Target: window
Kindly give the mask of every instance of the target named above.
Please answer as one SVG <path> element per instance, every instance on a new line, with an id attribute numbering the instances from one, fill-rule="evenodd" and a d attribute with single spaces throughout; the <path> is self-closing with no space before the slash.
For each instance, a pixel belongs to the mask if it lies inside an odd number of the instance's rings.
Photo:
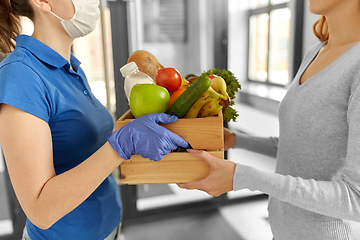
<path id="1" fill-rule="evenodd" d="M 253 81 L 284 86 L 288 84 L 290 80 L 289 68 L 290 66 L 290 31 L 291 11 L 288 4 L 291 0 L 251 0 L 249 14 L 249 33 L 248 80 Z"/>

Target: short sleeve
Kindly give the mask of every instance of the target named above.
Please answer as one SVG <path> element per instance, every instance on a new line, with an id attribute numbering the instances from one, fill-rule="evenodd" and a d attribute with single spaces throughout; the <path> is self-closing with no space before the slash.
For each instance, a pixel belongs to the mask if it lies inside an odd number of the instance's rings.
<path id="1" fill-rule="evenodd" d="M 18 62 L 12 62 L 2 66 L 0 69 L 0 103 L 4 103 L 22 110 L 40 118 L 47 122 L 49 121 L 50 115 L 50 101 L 47 89 L 44 83 L 36 72 L 24 63 Z"/>

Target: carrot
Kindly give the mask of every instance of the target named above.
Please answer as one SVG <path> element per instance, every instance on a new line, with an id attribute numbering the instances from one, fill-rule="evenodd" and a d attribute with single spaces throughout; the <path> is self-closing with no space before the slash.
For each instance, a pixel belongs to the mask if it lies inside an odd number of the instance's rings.
<path id="1" fill-rule="evenodd" d="M 169 107 L 170 109 L 170 107 L 175 101 L 186 89 L 186 87 L 180 87 L 180 88 L 176 90 L 172 93 L 170 97 Z"/>

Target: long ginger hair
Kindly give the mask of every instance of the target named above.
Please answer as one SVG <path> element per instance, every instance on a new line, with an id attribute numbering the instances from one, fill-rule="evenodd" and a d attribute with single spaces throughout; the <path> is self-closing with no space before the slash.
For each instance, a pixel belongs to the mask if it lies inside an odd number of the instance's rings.
<path id="1" fill-rule="evenodd" d="M 313 31 L 317 38 L 322 42 L 324 42 L 328 40 L 329 38 L 329 31 L 327 21 L 325 16 L 322 16 L 314 23 L 313 27 Z"/>

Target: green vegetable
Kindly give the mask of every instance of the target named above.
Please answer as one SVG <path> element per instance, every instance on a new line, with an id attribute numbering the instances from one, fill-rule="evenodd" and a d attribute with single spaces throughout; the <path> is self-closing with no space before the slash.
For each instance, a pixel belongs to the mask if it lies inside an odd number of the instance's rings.
<path id="1" fill-rule="evenodd" d="M 192 83 L 192 84 L 188 86 L 186 90 L 179 96 L 171 106 L 167 113 L 170 115 L 175 115 L 179 118 L 183 118 L 190 109 L 194 104 L 209 88 L 211 84 L 211 79 L 206 76 L 202 76 L 198 78 Z"/>
<path id="2" fill-rule="evenodd" d="M 239 116 L 236 110 L 234 108 L 230 107 L 235 104 L 233 100 L 235 99 L 235 95 L 241 87 L 241 86 L 236 78 L 233 74 L 233 73 L 227 70 L 220 70 L 215 68 L 212 70 L 210 70 L 203 73 L 199 76 L 207 76 L 213 74 L 221 77 L 225 80 L 227 87 L 227 93 L 228 93 L 231 100 L 231 102 L 229 108 L 223 108 L 223 118 L 225 122 L 230 122 L 231 119 L 235 122 L 237 117 Z"/>

